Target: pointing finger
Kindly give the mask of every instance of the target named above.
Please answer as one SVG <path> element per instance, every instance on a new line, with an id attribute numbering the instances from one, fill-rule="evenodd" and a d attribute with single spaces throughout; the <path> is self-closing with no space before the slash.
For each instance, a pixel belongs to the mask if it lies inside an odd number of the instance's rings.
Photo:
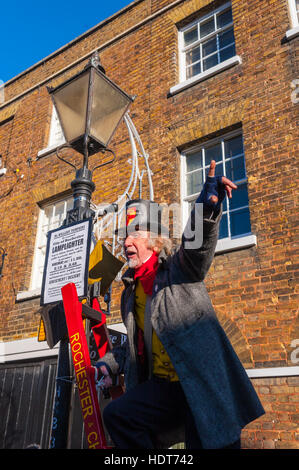
<path id="1" fill-rule="evenodd" d="M 225 184 L 225 189 L 229 198 L 232 198 L 232 188 L 230 186 L 226 185 Z"/>
<path id="2" fill-rule="evenodd" d="M 237 185 L 235 185 L 232 181 L 227 178 L 223 176 L 222 179 L 222 183 L 227 186 L 228 186 L 233 189 L 237 189 Z"/>
<path id="3" fill-rule="evenodd" d="M 210 164 L 210 166 L 208 176 L 210 177 L 214 177 L 215 175 L 215 170 L 216 164 L 215 160 L 212 160 Z"/>

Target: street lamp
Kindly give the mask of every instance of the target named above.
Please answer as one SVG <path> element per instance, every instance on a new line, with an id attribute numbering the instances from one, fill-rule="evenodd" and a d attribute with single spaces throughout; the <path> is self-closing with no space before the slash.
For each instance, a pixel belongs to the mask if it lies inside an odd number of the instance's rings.
<path id="1" fill-rule="evenodd" d="M 47 87 L 52 99 L 67 143 L 57 149 L 56 153 L 59 158 L 76 169 L 76 178 L 71 183 L 74 201 L 73 208 L 67 214 L 64 224 L 68 225 L 94 216 L 94 212 L 90 208 L 90 199 L 95 186 L 92 180 L 92 173 L 95 169 L 113 161 L 115 157 L 114 153 L 108 146 L 116 130 L 133 99 L 107 77 L 98 56 L 95 52 L 84 69 L 69 79 L 54 88 Z M 60 345 L 57 372 L 57 384 L 53 418 L 53 424 L 51 438 L 51 447 L 65 448 L 68 431 L 67 423 L 69 410 L 67 405 L 70 399 L 71 384 L 60 378 L 70 376 L 69 347 L 68 338 L 61 338 Z M 59 151 L 64 147 L 70 147 L 83 155 L 83 166 L 78 170 L 74 164 L 59 156 Z M 96 153 L 110 151 L 114 158 L 108 162 L 103 162 L 94 167 L 92 171 L 88 167 L 88 157 Z"/>
<path id="2" fill-rule="evenodd" d="M 76 178 L 72 183 L 74 198 L 74 209 L 70 212 L 68 223 L 90 217 L 92 213 L 89 208 L 91 195 L 95 187 L 92 181 L 92 173 L 88 168 L 88 157 L 101 151 L 111 151 L 108 146 L 118 126 L 133 100 L 133 98 L 126 93 L 105 75 L 105 71 L 100 62 L 98 53 L 95 53 L 83 70 L 61 84 L 54 88 L 47 87 L 52 98 L 68 146 L 83 154 L 83 167 L 76 171 Z M 102 163 L 97 168 L 107 163 Z"/>

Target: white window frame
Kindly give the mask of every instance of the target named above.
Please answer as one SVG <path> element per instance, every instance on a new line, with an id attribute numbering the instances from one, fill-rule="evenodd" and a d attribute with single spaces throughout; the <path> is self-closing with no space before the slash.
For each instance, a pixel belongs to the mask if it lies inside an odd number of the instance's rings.
<path id="1" fill-rule="evenodd" d="M 58 204 L 64 203 L 64 208 L 63 217 L 65 217 L 68 209 L 72 207 L 72 195 L 62 198 L 56 199 L 40 207 L 37 230 L 35 245 L 33 262 L 31 276 L 30 288 L 30 292 L 35 292 L 40 294 L 41 286 L 41 278 L 40 269 L 44 264 L 45 258 L 42 254 L 42 250 L 46 248 L 47 239 L 45 235 L 42 230 L 42 227 L 45 221 L 45 210 L 52 206 L 52 219 L 55 215 L 55 210 Z M 58 228 L 57 224 L 51 224 L 50 229 Z M 21 296 L 17 299 L 20 300 Z"/>
<path id="2" fill-rule="evenodd" d="M 63 144 L 66 143 L 66 140 L 62 129 L 60 123 L 56 110 L 54 105 L 53 104 L 49 136 L 48 143 L 47 147 L 43 149 L 38 152 L 38 156 L 39 158 L 45 156 Z"/>
<path id="3" fill-rule="evenodd" d="M 299 9 L 297 12 L 296 5 L 296 0 L 288 0 L 291 27 L 286 33 L 286 38 L 290 40 L 291 39 L 299 35 Z"/>
<path id="4" fill-rule="evenodd" d="M 223 168 L 225 174 L 224 145 L 224 140 L 235 137 L 243 133 L 240 129 L 229 133 L 224 134 L 218 138 L 212 139 L 198 146 L 193 147 L 181 154 L 181 198 L 182 216 L 183 228 L 186 224 L 189 216 L 188 203 L 196 198 L 201 193 L 197 193 L 187 196 L 186 165 L 187 155 L 195 151 L 198 151 L 204 148 L 208 145 L 216 144 L 221 142 L 222 148 Z M 256 237 L 252 232 L 233 237 L 229 237 L 217 240 L 216 253 L 218 253 L 235 250 L 256 245 L 257 241 Z M 248 181 L 247 177 L 237 182 L 240 184 Z M 203 170 L 203 175 L 204 181 L 206 176 Z"/>
<path id="5" fill-rule="evenodd" d="M 224 70 L 242 62 L 240 57 L 236 55 L 188 79 L 186 77 L 186 51 L 193 48 L 197 44 L 199 45 L 215 35 L 216 33 L 221 31 L 222 29 L 216 30 L 206 36 L 202 39 L 199 39 L 194 43 L 189 46 L 184 47 L 184 32 L 192 27 L 205 21 L 210 17 L 214 16 L 232 5 L 228 2 L 204 16 L 196 19 L 196 20 L 182 28 L 179 32 L 178 36 L 179 58 L 179 83 L 170 89 L 170 96 L 192 85 L 208 78 Z M 225 26 L 223 30 L 230 29 L 233 25 L 233 21 Z"/>

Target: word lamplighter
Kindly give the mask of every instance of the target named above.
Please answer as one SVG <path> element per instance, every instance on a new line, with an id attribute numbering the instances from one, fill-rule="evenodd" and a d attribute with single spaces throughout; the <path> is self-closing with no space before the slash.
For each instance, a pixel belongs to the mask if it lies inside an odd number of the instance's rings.
<path id="1" fill-rule="evenodd" d="M 83 70 L 63 83 L 54 88 L 47 88 L 50 93 L 68 146 L 83 154 L 83 167 L 76 171 L 76 178 L 72 183 L 74 198 L 74 209 L 70 211 L 68 223 L 91 217 L 89 206 L 91 195 L 95 187 L 92 181 L 92 173 L 88 168 L 88 157 L 101 151 L 113 151 L 108 146 L 117 128 L 133 99 L 106 76 L 103 68 L 100 63 L 99 57 L 96 52 Z M 112 161 L 97 165 L 93 170 L 101 166 Z M 58 157 L 73 166 L 70 162 L 63 159 L 56 153 Z"/>
<path id="2" fill-rule="evenodd" d="M 69 164 L 76 169 L 76 178 L 71 183 L 74 201 L 73 209 L 69 210 L 64 224 L 67 225 L 91 218 L 95 215 L 90 208 L 90 199 L 95 186 L 92 180 L 92 173 L 95 169 L 112 162 L 116 156 L 108 146 L 116 130 L 133 99 L 123 91 L 106 76 L 96 52 L 83 70 L 63 83 L 54 88 L 47 87 L 54 103 L 66 142 L 56 152 L 58 158 Z M 61 338 L 60 345 L 57 372 L 57 382 L 50 444 L 51 448 L 65 448 L 67 444 L 71 383 L 61 378 L 70 376 L 69 341 L 65 338 Z M 58 152 L 64 147 L 72 148 L 83 155 L 83 166 L 79 169 L 72 163 L 61 157 Z M 100 163 L 91 170 L 87 168 L 89 156 L 107 151 L 113 153 L 113 159 L 107 162 Z"/>

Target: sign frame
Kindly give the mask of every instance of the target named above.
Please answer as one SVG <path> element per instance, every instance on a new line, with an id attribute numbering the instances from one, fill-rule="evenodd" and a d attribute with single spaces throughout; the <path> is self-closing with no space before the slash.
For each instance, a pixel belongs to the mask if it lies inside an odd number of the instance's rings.
<path id="1" fill-rule="evenodd" d="M 80 297 L 86 297 L 88 294 L 88 285 L 89 263 L 90 249 L 91 245 L 92 223 L 92 218 L 82 220 L 51 230 L 47 234 L 47 244 L 41 291 L 40 304 L 42 306 L 57 302 L 62 301 L 61 289 L 63 286 L 72 282 L 76 284 L 76 281 L 71 278 L 70 276 L 62 283 L 57 282 L 57 289 L 59 292 L 59 298 L 48 299 L 47 288 L 49 280 L 50 272 L 51 253 L 50 250 L 53 245 L 53 240 L 58 233 L 80 225 L 88 225 L 84 228 L 85 232 L 84 247 L 83 253 L 85 254 L 85 264 L 81 268 L 81 281 L 83 278 L 83 292 L 80 292 Z M 80 264 L 78 262 L 77 268 Z M 63 242 L 63 235 L 62 240 Z"/>

